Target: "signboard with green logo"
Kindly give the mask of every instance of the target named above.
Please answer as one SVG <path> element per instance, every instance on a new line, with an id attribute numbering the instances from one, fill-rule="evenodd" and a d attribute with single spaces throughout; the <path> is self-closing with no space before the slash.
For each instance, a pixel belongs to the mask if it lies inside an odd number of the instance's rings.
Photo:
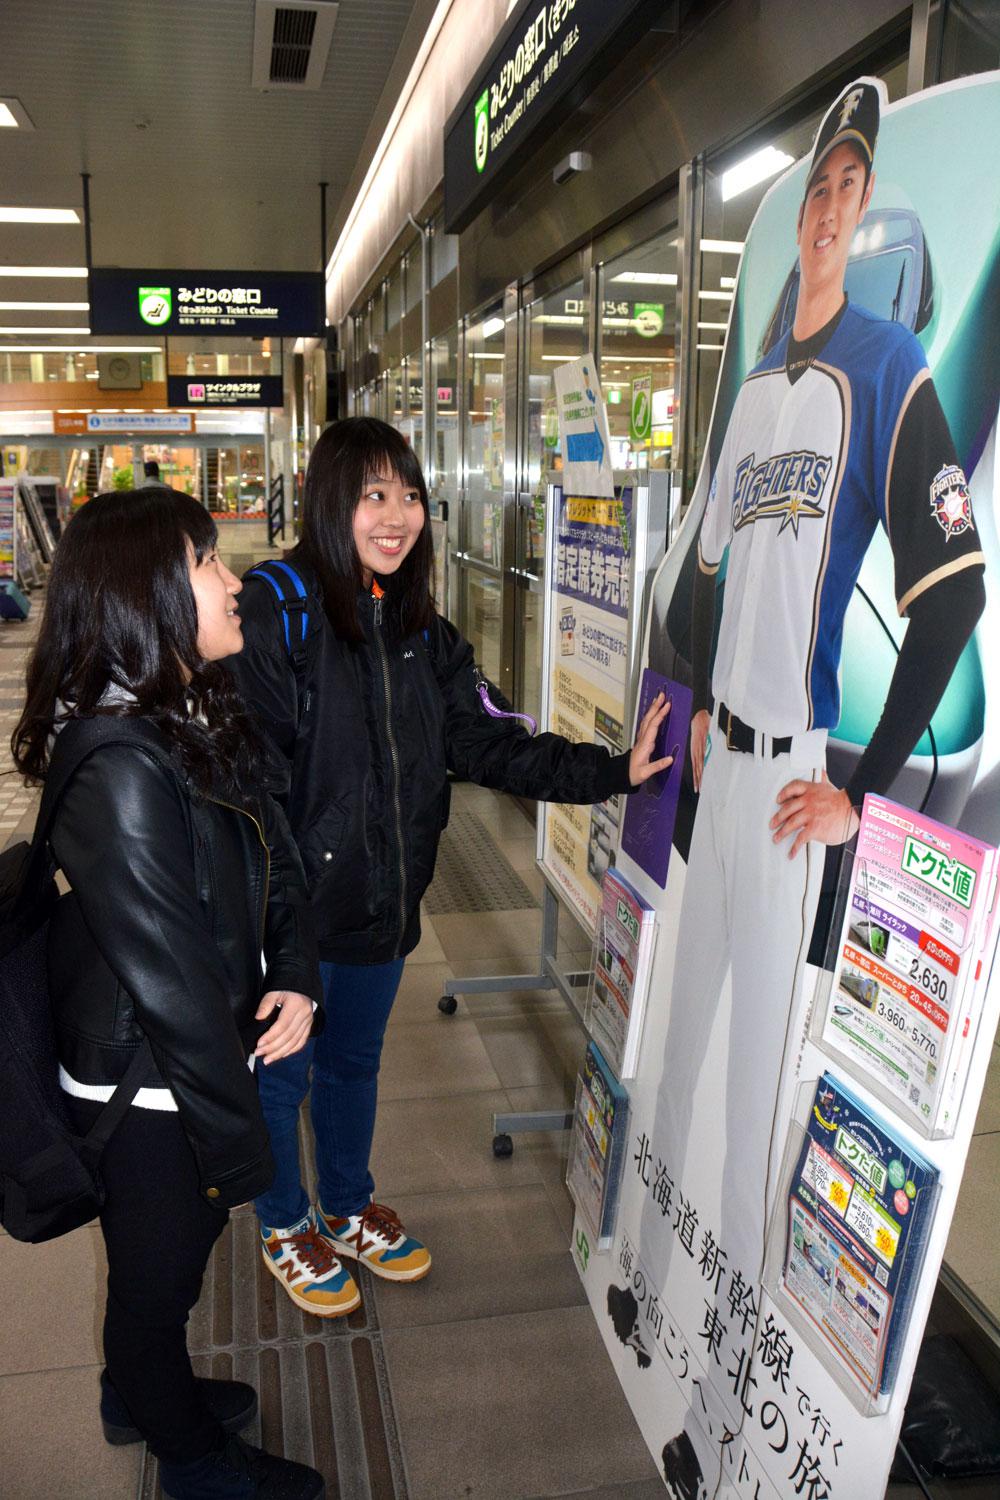
<path id="1" fill-rule="evenodd" d="M 514 4 L 488 56 L 446 122 L 444 145 L 445 229 L 450 233 L 460 232 L 480 210 L 493 190 L 524 161 L 523 150 L 547 123 L 550 130 L 560 123 L 558 109 L 566 113 L 586 97 L 592 86 L 646 32 L 654 15 L 661 30 L 678 28 L 678 8 L 658 0 L 521 0 Z"/>
<path id="2" fill-rule="evenodd" d="M 632 444 L 644 444 L 650 440 L 652 429 L 652 374 L 647 374 L 634 378 L 631 387 L 631 400 L 629 418 L 629 437 Z"/>
<path id="3" fill-rule="evenodd" d="M 98 268 L 89 272 L 90 327 L 93 333 L 105 335 L 149 334 L 151 330 L 166 335 L 211 333 L 215 335 L 245 337 L 323 335 L 326 323 L 324 278 L 322 273 Z"/>
<path id="4" fill-rule="evenodd" d="M 665 319 L 664 303 L 635 302 L 633 322 L 635 329 L 642 337 L 649 338 L 655 337 L 662 333 Z"/>

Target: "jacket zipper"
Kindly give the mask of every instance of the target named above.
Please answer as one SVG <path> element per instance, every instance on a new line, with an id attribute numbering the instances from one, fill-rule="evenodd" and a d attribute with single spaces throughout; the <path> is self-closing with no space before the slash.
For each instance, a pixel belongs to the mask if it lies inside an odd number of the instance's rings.
<path id="1" fill-rule="evenodd" d="M 381 634 L 382 614 L 382 597 L 373 597 L 373 604 L 376 641 L 382 673 L 386 712 L 386 730 L 393 770 L 393 801 L 395 813 L 399 864 L 400 898 L 400 946 L 405 933 L 407 920 L 406 897 L 406 879 L 400 791 L 400 775 L 398 751 L 392 724 L 392 699 L 387 655 Z"/>
<path id="2" fill-rule="evenodd" d="M 238 813 L 247 818 L 254 824 L 264 851 L 265 861 L 265 873 L 261 906 L 260 941 L 260 948 L 263 953 L 265 940 L 270 870 L 270 851 L 260 822 L 253 814 L 244 809 L 215 797 L 207 797 L 207 800 Z"/>

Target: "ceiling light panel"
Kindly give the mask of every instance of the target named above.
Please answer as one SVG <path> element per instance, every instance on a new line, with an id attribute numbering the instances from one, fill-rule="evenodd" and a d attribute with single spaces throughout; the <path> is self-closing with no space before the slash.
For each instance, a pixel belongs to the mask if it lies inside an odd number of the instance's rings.
<path id="1" fill-rule="evenodd" d="M 37 266 L 0 266 L 0 277 L 35 278 L 48 278 L 83 279 L 87 277 L 88 272 L 86 267 Z"/>
<path id="2" fill-rule="evenodd" d="M 53 208 L 41 208 L 17 206 L 0 206 L 0 223 L 25 224 L 42 224 L 51 225 L 80 223 L 79 215 L 75 209 Z"/>
<path id="3" fill-rule="evenodd" d="M 721 181 L 721 197 L 724 202 L 768 180 L 793 163 L 794 157 L 770 145 L 754 153 L 723 173 Z"/>

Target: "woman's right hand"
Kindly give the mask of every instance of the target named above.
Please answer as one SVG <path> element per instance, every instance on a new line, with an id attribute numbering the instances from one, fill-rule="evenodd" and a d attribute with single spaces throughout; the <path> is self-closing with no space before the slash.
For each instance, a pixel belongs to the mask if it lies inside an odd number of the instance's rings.
<path id="1" fill-rule="evenodd" d="M 692 717 L 690 734 L 693 782 L 695 791 L 700 792 L 711 720 L 709 710 L 701 709 Z"/>
<path id="2" fill-rule="evenodd" d="M 273 1014 L 275 1018 L 260 1039 L 254 1054 L 266 1065 L 299 1051 L 308 1039 L 312 1028 L 314 1009 L 312 1000 L 299 992 L 269 991 L 263 997 L 256 1013 L 256 1020 L 265 1020 Z"/>

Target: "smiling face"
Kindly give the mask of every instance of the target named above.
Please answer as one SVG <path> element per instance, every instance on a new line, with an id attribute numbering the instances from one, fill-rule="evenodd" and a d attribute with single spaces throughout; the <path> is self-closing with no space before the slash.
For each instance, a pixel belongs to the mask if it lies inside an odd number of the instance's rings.
<path id="1" fill-rule="evenodd" d="M 373 574 L 393 574 L 414 546 L 425 525 L 425 513 L 419 490 L 414 486 L 405 484 L 394 474 L 382 474 L 369 477 L 353 515 L 353 534 L 366 588 L 370 588 Z"/>
<path id="2" fill-rule="evenodd" d="M 242 630 L 235 596 L 242 590 L 242 583 L 222 562 L 215 548 L 205 554 L 200 563 L 196 559 L 190 540 L 187 545 L 189 576 L 197 611 L 198 626 L 197 643 L 199 655 L 204 662 L 217 661 L 241 651 L 243 646 Z"/>
<path id="3" fill-rule="evenodd" d="M 874 178 L 870 175 L 866 184 L 864 163 L 859 147 L 847 142 L 834 148 L 821 162 L 808 188 L 799 215 L 797 238 L 802 289 L 808 297 L 826 294 L 839 296 L 843 290 L 844 274 L 854 231 L 866 212 L 871 196 Z"/>

